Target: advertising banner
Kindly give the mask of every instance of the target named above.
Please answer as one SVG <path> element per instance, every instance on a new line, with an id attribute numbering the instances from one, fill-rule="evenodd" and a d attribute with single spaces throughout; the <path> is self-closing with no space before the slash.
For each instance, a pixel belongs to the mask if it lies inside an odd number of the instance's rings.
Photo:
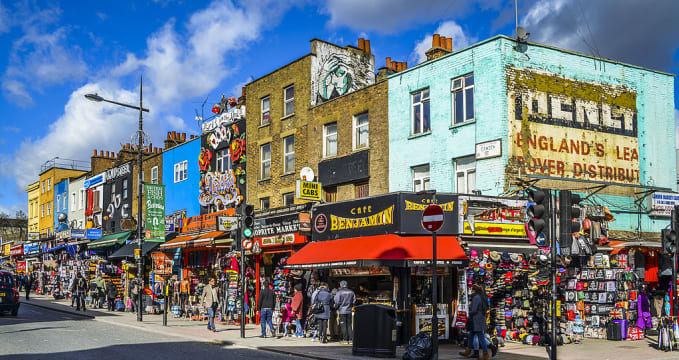
<path id="1" fill-rule="evenodd" d="M 432 200 L 432 195 L 419 195 L 412 193 L 401 193 L 399 198 L 400 224 L 399 232 L 402 234 L 413 235 L 417 234 L 422 235 L 431 235 L 431 233 L 423 228 L 421 222 L 423 212 L 426 207 L 434 202 Z M 444 212 L 444 222 L 441 228 L 437 232 L 437 234 L 444 235 L 455 235 L 459 234 L 459 230 L 458 223 L 456 219 L 458 204 L 458 195 L 448 194 L 437 194 L 435 203 L 439 205 Z"/>
<path id="2" fill-rule="evenodd" d="M 10 255 L 11 248 L 11 244 L 4 244 L 2 247 L 2 255 L 6 256 Z"/>
<path id="3" fill-rule="evenodd" d="M 322 196 L 321 183 L 317 182 L 306 181 L 300 180 L 296 180 L 296 197 L 299 199 L 316 201 L 320 201 Z"/>
<path id="4" fill-rule="evenodd" d="M 102 230 L 100 229 L 86 229 L 86 238 L 89 239 L 98 239 L 102 237 Z"/>
<path id="5" fill-rule="evenodd" d="M 671 212 L 675 206 L 679 205 L 679 193 L 655 192 L 647 198 L 649 212 L 649 216 L 660 216 L 671 217 Z"/>
<path id="6" fill-rule="evenodd" d="M 146 240 L 157 241 L 165 241 L 165 190 L 164 185 L 158 184 L 144 184 L 145 188 L 145 217 L 146 221 L 145 225 L 146 237 L 145 235 Z"/>
<path id="7" fill-rule="evenodd" d="M 622 85 L 574 80 L 550 72 L 507 67 L 509 138 L 509 160 L 523 173 L 564 179 L 588 180 L 624 184 L 639 184 L 639 162 L 636 90 Z"/>
<path id="8" fill-rule="evenodd" d="M 525 226 L 527 201 L 523 200 L 516 200 L 492 197 L 472 196 L 461 196 L 459 198 L 459 215 L 458 220 L 460 229 L 462 234 L 471 235 L 493 236 L 504 237 L 526 237 Z"/>
<path id="9" fill-rule="evenodd" d="M 22 255 L 24 250 L 24 249 L 23 245 L 15 245 L 11 247 L 9 255 L 15 256 L 18 255 Z"/>
<path id="10" fill-rule="evenodd" d="M 153 261 L 153 270 L 156 275 L 167 275 L 171 274 L 172 270 L 173 262 L 171 258 L 165 253 L 153 253 L 151 254 Z"/>
<path id="11" fill-rule="evenodd" d="M 26 261 L 20 261 L 18 262 L 17 263 L 17 272 L 20 273 L 25 273 L 26 271 Z"/>

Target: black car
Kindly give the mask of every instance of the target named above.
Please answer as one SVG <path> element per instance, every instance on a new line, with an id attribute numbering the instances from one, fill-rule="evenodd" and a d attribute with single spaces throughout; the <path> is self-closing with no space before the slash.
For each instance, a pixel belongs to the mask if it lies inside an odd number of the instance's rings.
<path id="1" fill-rule="evenodd" d="M 15 280 L 13 274 L 9 272 L 0 270 L 0 312 L 10 311 L 12 316 L 16 316 L 20 305 L 20 296 L 16 286 Z"/>

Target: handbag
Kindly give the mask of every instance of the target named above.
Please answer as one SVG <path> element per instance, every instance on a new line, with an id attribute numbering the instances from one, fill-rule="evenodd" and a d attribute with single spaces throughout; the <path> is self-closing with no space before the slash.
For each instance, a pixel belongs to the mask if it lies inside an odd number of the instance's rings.
<path id="1" fill-rule="evenodd" d="M 315 314 L 319 314 L 325 312 L 325 308 L 323 304 L 320 302 L 318 302 L 314 304 L 311 310 L 312 313 Z"/>

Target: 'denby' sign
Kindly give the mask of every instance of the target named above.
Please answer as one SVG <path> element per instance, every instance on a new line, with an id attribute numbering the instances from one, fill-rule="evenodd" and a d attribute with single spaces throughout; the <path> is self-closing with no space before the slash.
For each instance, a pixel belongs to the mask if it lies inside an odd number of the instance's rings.
<path id="1" fill-rule="evenodd" d="M 439 205 L 435 204 L 430 204 L 424 211 L 422 217 L 422 225 L 424 229 L 431 232 L 435 232 L 440 229 L 443 224 L 444 220 L 444 213 L 442 209 Z"/>

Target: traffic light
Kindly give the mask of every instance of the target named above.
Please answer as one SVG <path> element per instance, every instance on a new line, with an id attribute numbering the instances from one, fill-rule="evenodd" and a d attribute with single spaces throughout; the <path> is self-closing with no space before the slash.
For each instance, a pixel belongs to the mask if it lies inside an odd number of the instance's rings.
<path id="1" fill-rule="evenodd" d="M 243 234 L 244 238 L 248 238 L 248 239 L 253 237 L 254 217 L 254 206 L 250 204 L 247 204 L 242 207 L 242 216 Z"/>
<path id="2" fill-rule="evenodd" d="M 527 214 L 529 218 L 528 225 L 528 230 L 534 232 L 536 239 L 542 238 L 546 240 L 550 238 L 549 234 L 550 230 L 550 198 L 551 196 L 549 190 L 543 189 L 528 190 L 528 202 L 533 203 L 527 207 Z"/>
<path id="3" fill-rule="evenodd" d="M 675 253 L 676 249 L 676 232 L 671 229 L 661 229 L 662 244 L 662 253 L 664 254 L 671 255 Z"/>
<path id="4" fill-rule="evenodd" d="M 560 247 L 570 249 L 572 244 L 572 234 L 580 231 L 581 230 L 579 222 L 575 222 L 572 220 L 581 217 L 581 211 L 578 206 L 581 200 L 582 200 L 578 194 L 574 194 L 568 190 L 561 190 L 559 193 L 559 235 Z"/>

